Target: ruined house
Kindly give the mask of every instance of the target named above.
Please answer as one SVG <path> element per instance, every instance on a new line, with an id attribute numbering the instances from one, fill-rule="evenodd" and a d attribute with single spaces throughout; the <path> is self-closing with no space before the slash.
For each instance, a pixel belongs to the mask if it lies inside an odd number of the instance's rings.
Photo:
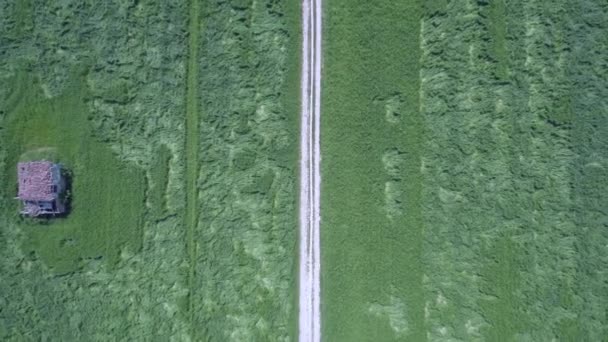
<path id="1" fill-rule="evenodd" d="M 21 200 L 23 204 L 21 214 L 35 217 L 41 215 L 52 215 L 64 213 L 66 209 L 63 195 L 65 191 L 66 183 L 62 173 L 61 165 L 47 161 L 33 161 L 31 162 L 22 162 L 18 163 L 18 194 L 17 199 Z"/>

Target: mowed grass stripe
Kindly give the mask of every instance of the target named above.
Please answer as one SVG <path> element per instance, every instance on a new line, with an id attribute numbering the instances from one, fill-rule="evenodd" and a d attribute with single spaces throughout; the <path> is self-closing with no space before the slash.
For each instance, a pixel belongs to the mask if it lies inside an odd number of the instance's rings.
<path id="1" fill-rule="evenodd" d="M 195 240 L 195 232 L 198 221 L 198 160 L 199 138 L 199 119 L 198 88 L 198 53 L 200 37 L 199 6 L 199 0 L 191 0 L 190 5 L 189 40 L 189 50 L 187 70 L 186 136 L 186 207 L 185 224 L 187 231 L 187 247 L 189 259 L 188 287 L 189 291 L 188 314 L 191 333 L 195 332 L 192 322 L 194 309 L 193 305 L 192 296 L 196 265 L 197 253 L 197 246 Z"/>
<path id="2" fill-rule="evenodd" d="M 420 205 L 421 190 L 420 149 L 423 131 L 419 107 L 419 41 L 421 6 L 419 1 L 381 1 L 375 2 L 336 0 L 327 3 L 322 126 L 323 173 L 322 204 L 322 295 L 323 339 L 330 341 L 381 341 L 404 340 L 420 341 L 425 339 L 421 256 L 423 226 Z"/>

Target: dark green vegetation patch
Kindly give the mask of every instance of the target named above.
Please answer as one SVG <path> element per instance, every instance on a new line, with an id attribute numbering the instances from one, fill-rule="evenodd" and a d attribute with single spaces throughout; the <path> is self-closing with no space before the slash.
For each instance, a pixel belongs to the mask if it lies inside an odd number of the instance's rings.
<path id="1" fill-rule="evenodd" d="M 3 186 L 4 189 L 14 189 L 16 184 L 16 164 L 19 159 L 48 158 L 61 163 L 70 171 L 70 211 L 66 218 L 48 219 L 18 219 L 17 223 L 24 233 L 23 252 L 35 258 L 39 257 L 56 275 L 75 271 L 91 259 L 106 259 L 110 268 L 116 264 L 122 251 L 133 253 L 140 251 L 142 240 L 142 222 L 144 178 L 142 172 L 130 167 L 123 167 L 108 147 L 90 138 L 91 131 L 87 121 L 87 108 L 83 101 L 85 94 L 80 80 L 75 80 L 73 88 L 69 88 L 68 95 L 46 100 L 37 82 L 26 76 L 22 76 L 20 71 L 10 83 L 26 82 L 30 86 L 16 87 L 25 93 L 17 95 L 22 99 L 12 110 L 7 118 L 5 146 L 9 146 Z M 17 201 L 5 204 L 5 216 L 14 217 L 21 203 Z"/>
<path id="2" fill-rule="evenodd" d="M 352 2 L 328 1 L 327 16 L 323 134 L 323 262 L 324 338 L 331 341 L 445 340 L 456 341 L 602 341 L 608 336 L 608 273 L 608 211 L 606 207 L 608 186 L 608 6 L 600 0 L 570 1 L 409 1 Z"/>
<path id="3" fill-rule="evenodd" d="M 323 335 L 327 341 L 386 341 L 409 338 L 414 341 L 424 339 L 424 318 L 423 267 L 420 262 L 423 230 L 421 207 L 421 142 L 424 132 L 419 106 L 419 37 L 421 6 L 417 1 L 354 1 L 330 1 L 327 8 L 322 128 L 322 250 Z"/>

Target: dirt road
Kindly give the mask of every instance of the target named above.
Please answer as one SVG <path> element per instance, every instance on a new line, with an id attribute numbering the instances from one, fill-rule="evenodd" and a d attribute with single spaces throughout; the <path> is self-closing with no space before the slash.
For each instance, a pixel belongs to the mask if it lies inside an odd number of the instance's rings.
<path id="1" fill-rule="evenodd" d="M 321 74 L 321 16 L 322 0 L 303 0 L 302 7 L 302 31 L 303 35 L 302 54 L 301 97 L 302 102 L 301 123 L 300 197 L 300 260 L 299 267 L 300 271 L 299 280 L 299 342 L 320 342 L 320 205 L 320 96 Z"/>

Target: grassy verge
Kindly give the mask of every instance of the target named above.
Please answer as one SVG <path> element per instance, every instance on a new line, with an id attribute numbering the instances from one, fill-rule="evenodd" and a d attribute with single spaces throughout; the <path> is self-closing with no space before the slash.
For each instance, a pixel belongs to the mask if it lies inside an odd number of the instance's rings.
<path id="1" fill-rule="evenodd" d="M 324 339 L 334 341 L 386 341 L 408 339 L 418 341 L 424 339 L 421 251 L 423 225 L 421 214 L 420 140 L 423 134 L 418 101 L 420 3 L 416 1 L 384 1 L 371 3 L 363 1 L 331 1 L 326 3 L 323 92 L 322 141 L 323 156 L 322 171 L 323 180 L 322 197 L 322 310 Z"/>
<path id="2" fill-rule="evenodd" d="M 299 126 L 300 124 L 299 115 L 301 107 L 300 95 L 301 61 L 301 47 L 302 49 L 301 34 L 302 27 L 301 14 L 302 9 L 300 1 L 293 1 L 285 4 L 285 13 L 286 23 L 290 33 L 290 38 L 287 45 L 287 59 L 289 63 L 286 70 L 284 93 L 282 100 L 283 105 L 286 113 L 298 113 L 298 115 L 287 115 L 286 119 L 289 127 L 292 127 L 293 132 L 299 132 Z M 296 241 L 290 257 L 294 261 L 292 265 L 291 276 L 293 280 L 290 284 L 289 292 L 292 300 L 290 304 L 291 311 L 288 317 L 288 330 L 295 341 L 298 331 L 298 315 L 299 311 L 298 302 L 298 273 L 299 242 L 296 234 Z M 299 153 L 294 151 L 289 162 L 296 171 L 298 169 L 299 157 Z M 294 194 L 296 201 L 294 208 L 299 208 L 298 198 L 299 188 L 295 185 Z M 297 227 L 298 221 L 294 221 L 294 228 L 297 232 Z M 295 209 L 293 214 L 297 216 L 298 209 Z M 298 179 L 296 178 L 295 184 L 300 184 Z"/>

